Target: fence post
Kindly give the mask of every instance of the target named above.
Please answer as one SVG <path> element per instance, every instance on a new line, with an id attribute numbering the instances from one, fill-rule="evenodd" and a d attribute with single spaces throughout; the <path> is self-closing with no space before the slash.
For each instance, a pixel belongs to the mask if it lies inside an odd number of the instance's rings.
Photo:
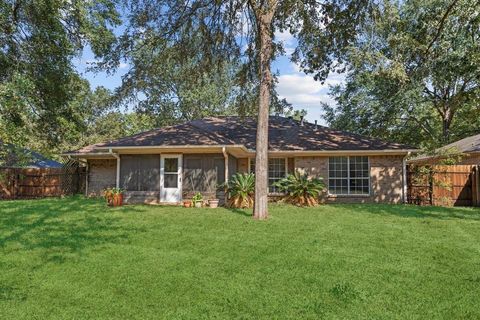
<path id="1" fill-rule="evenodd" d="M 434 196 L 434 189 L 433 191 L 434 185 L 434 180 L 435 176 L 434 171 L 433 169 L 429 171 L 428 176 L 429 197 L 430 206 L 434 204 L 433 194 Z"/>
<path id="2" fill-rule="evenodd" d="M 472 174 L 472 205 L 475 206 L 480 206 L 480 166 L 476 165 L 478 166 L 473 167 Z"/>
<path id="3" fill-rule="evenodd" d="M 20 169 L 14 169 L 13 172 L 14 181 L 13 182 L 13 194 L 12 192 L 13 199 L 15 199 L 17 198 L 19 185 L 20 173 L 17 171 Z"/>

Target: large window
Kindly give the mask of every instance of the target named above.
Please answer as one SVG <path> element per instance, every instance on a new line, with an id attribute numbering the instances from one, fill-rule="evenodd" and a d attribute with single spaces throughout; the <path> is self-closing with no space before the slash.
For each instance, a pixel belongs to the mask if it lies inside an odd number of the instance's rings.
<path id="1" fill-rule="evenodd" d="M 286 177 L 287 172 L 286 165 L 286 158 L 272 158 L 268 160 L 268 177 L 269 193 L 279 193 L 278 187 L 274 186 L 275 183 Z M 251 157 L 250 162 L 250 172 L 255 174 L 255 159 Z"/>
<path id="2" fill-rule="evenodd" d="M 370 183 L 369 166 L 368 157 L 364 156 L 354 156 L 350 157 L 329 157 L 329 191 L 331 194 L 344 195 L 350 194 L 354 195 L 358 194 L 363 195 L 368 195 Z"/>

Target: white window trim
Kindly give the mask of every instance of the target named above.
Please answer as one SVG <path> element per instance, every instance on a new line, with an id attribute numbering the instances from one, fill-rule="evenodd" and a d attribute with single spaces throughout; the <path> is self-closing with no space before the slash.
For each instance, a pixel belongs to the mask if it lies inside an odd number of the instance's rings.
<path id="1" fill-rule="evenodd" d="M 346 194 L 337 194 L 331 193 L 329 188 L 330 172 L 330 158 L 329 156 L 327 162 L 328 174 L 328 183 L 327 187 L 328 197 L 370 197 L 371 195 L 371 173 L 370 158 L 371 157 L 367 156 L 368 166 L 368 194 L 354 194 L 350 193 L 350 157 L 352 156 L 338 156 L 339 157 L 346 157 L 347 159 L 347 174 L 348 184 L 347 182 L 348 193 Z M 333 156 L 333 157 L 337 157 L 337 156 Z"/>

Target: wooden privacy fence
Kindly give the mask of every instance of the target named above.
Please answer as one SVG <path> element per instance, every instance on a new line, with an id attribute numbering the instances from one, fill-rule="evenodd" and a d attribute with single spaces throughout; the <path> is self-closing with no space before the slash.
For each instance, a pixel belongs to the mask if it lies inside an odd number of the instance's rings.
<path id="1" fill-rule="evenodd" d="M 60 168 L 0 168 L 0 199 L 24 199 L 35 198 L 52 197 L 73 194 L 84 192 L 85 188 L 85 179 L 86 171 L 84 167 L 71 167 L 67 166 Z"/>
<path id="2" fill-rule="evenodd" d="M 457 206 L 480 206 L 480 166 L 474 165 L 409 165 L 407 173 L 407 177 L 408 191 L 407 195 L 408 203 L 422 205 Z"/>

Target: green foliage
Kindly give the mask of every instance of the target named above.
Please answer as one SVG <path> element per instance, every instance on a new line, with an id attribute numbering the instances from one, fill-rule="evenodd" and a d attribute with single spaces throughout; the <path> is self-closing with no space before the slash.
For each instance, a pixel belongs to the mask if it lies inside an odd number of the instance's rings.
<path id="1" fill-rule="evenodd" d="M 198 202 L 203 202 L 203 197 L 201 193 L 199 192 L 198 192 L 192 197 L 192 201 L 194 204 Z"/>
<path id="2" fill-rule="evenodd" d="M 480 130 L 480 117 L 471 115 L 480 114 L 480 54 L 480 21 L 478 14 L 480 3 L 467 0 L 452 1 L 444 0 L 410 0 L 402 2 L 385 1 L 382 6 L 378 7 L 368 23 L 363 25 L 356 40 L 349 48 L 346 55 L 349 69 L 345 85 L 332 88 L 331 94 L 337 102 L 337 106 L 324 105 L 327 121 L 332 127 L 344 129 L 385 139 L 407 143 L 431 149 L 476 133 Z"/>
<path id="3" fill-rule="evenodd" d="M 300 206 L 313 206 L 318 204 L 318 198 L 322 192 L 326 189 L 326 187 L 322 179 L 318 178 L 309 178 L 307 173 L 302 174 L 298 172 L 293 173 L 295 174 L 290 174 L 285 178 L 277 182 L 276 185 L 281 192 L 285 192 L 287 195 L 287 201 Z"/>
<path id="4" fill-rule="evenodd" d="M 300 1 L 296 0 L 259 2 L 195 0 L 187 5 L 182 1 L 137 0 L 128 2 L 129 13 L 125 30 L 114 47 L 98 67 L 113 70 L 124 60 L 132 67 L 125 76 L 122 86 L 117 92 L 117 98 L 127 103 L 134 102 L 138 110 L 154 114 L 164 124 L 201 117 L 207 115 L 239 113 L 253 115 L 258 114 L 258 99 L 260 84 L 260 40 L 258 32 L 258 10 L 261 6 L 265 11 L 271 6 L 277 8 L 270 27 L 274 31 L 288 31 L 299 39 L 299 46 L 291 58 L 302 65 L 303 69 L 314 74 L 317 79 L 325 79 L 331 69 L 339 68 L 341 64 L 334 61 L 333 54 L 341 52 L 355 33 L 356 27 L 366 14 L 370 1 L 364 0 L 354 1 L 354 5 L 346 5 L 344 1 L 328 1 L 322 4 L 315 1 Z M 283 113 L 291 111 L 291 105 L 285 100 L 279 98 L 275 88 L 276 74 L 272 78 L 270 109 L 272 113 Z M 271 59 L 285 53 L 283 42 L 276 41 Z"/>
<path id="5" fill-rule="evenodd" d="M 228 197 L 227 205 L 231 207 L 238 208 L 251 208 L 254 202 L 255 182 L 255 178 L 254 174 L 250 173 L 237 173 L 229 178 L 228 182 L 224 186 L 227 193 Z"/>
<path id="6" fill-rule="evenodd" d="M 105 199 L 106 200 L 108 201 L 112 199 L 113 196 L 122 194 L 126 191 L 124 189 L 120 188 L 112 187 L 114 188 L 107 188 L 102 191 L 102 194 Z"/>
<path id="7" fill-rule="evenodd" d="M 115 39 L 110 27 L 120 23 L 114 0 L 76 1 L 55 0 L 49 1 L 31 1 L 4 0 L 0 4 L 0 98 L 0 139 L 7 143 L 40 151 L 47 154 L 53 151 L 48 149 L 69 139 L 71 134 L 81 130 L 84 112 L 81 102 L 85 93 L 89 92 L 88 83 L 79 77 L 72 62 L 86 45 L 90 46 L 97 57 L 106 53 Z"/>

